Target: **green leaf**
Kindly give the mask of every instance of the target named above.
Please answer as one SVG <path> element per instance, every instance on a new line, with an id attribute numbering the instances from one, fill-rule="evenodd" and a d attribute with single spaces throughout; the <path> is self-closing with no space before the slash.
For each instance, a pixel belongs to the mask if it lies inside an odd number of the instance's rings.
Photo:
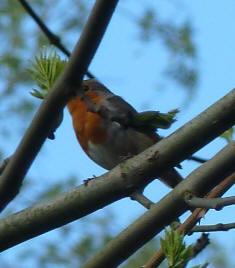
<path id="1" fill-rule="evenodd" d="M 60 56 L 56 53 L 55 49 L 52 45 L 48 53 L 46 46 L 45 48 L 44 46 L 40 51 L 40 53 L 39 57 L 35 56 L 35 61 L 30 61 L 31 65 L 31 68 L 27 69 L 27 70 L 31 75 L 39 87 L 40 88 L 39 90 L 35 89 L 29 93 L 32 95 L 37 98 L 44 99 L 47 95 L 58 77 L 64 68 L 67 62 L 66 60 L 61 60 Z"/>
<path id="2" fill-rule="evenodd" d="M 181 234 L 179 231 L 171 229 L 170 231 L 166 230 L 165 231 L 165 239 L 160 239 L 161 246 L 164 253 L 166 257 L 168 262 L 168 266 L 172 268 L 184 268 L 189 260 L 193 257 L 193 246 L 191 245 L 187 247 L 186 246 L 184 242 L 183 243 L 184 234 Z"/>
<path id="3" fill-rule="evenodd" d="M 157 128 L 161 128 L 165 129 L 170 127 L 172 123 L 176 121 L 175 117 L 176 115 L 179 111 L 178 109 L 173 109 L 175 110 L 172 110 L 167 113 L 161 113 L 157 111 L 150 111 L 139 113 L 134 114 L 132 120 L 132 124 L 133 126 L 138 128 L 156 130 Z"/>

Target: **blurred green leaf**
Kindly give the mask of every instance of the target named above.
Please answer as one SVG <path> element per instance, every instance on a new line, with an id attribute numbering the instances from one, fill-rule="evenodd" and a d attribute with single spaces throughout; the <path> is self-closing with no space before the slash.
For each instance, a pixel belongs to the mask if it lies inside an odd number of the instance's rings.
<path id="1" fill-rule="evenodd" d="M 40 54 L 39 57 L 35 56 L 35 62 L 31 61 L 31 68 L 27 69 L 39 87 L 41 89 L 37 90 L 35 89 L 30 93 L 35 97 L 40 98 L 42 99 L 46 97 L 56 80 L 57 79 L 64 68 L 67 62 L 66 60 L 61 60 L 60 56 L 56 53 L 55 49 L 52 45 L 49 51 L 46 47 L 44 47 L 40 50 Z"/>
<path id="2" fill-rule="evenodd" d="M 229 129 L 223 133 L 220 137 L 226 140 L 227 142 L 228 143 L 232 141 L 233 137 L 234 130 L 235 129 L 231 128 Z"/>
<path id="3" fill-rule="evenodd" d="M 160 239 L 161 246 L 165 256 L 166 256 L 168 263 L 169 267 L 176 268 L 184 268 L 189 260 L 193 257 L 193 246 L 191 245 L 187 247 L 186 246 L 183 240 L 184 238 L 184 234 L 182 234 L 177 230 L 173 230 L 172 228 L 169 232 L 166 228 L 165 231 L 165 239 L 161 238 Z"/>

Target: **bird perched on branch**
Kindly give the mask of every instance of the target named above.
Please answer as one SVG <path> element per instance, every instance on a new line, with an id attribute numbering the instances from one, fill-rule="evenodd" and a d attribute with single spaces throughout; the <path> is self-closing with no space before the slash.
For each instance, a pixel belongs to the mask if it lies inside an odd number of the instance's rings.
<path id="1" fill-rule="evenodd" d="M 69 101 L 68 106 L 73 121 L 73 125 L 78 141 L 83 149 L 91 159 L 104 168 L 110 170 L 126 158 L 138 154 L 160 140 L 160 138 L 156 132 L 157 128 L 167 128 L 175 121 L 174 119 L 177 109 L 164 114 L 154 111 L 150 111 L 139 113 L 129 104 L 120 97 L 114 94 L 103 85 L 93 78 L 89 80 L 83 81 L 82 86 Z M 35 56 L 35 62 L 31 62 L 31 66 L 28 70 L 39 87 L 39 90 L 35 89 L 31 92 L 32 96 L 42 99 L 46 98 L 56 80 L 67 63 L 67 60 L 62 60 L 53 47 L 52 47 L 48 53 L 47 48 L 42 48 L 39 56 Z M 182 179 L 175 169 L 171 168 L 170 170 L 166 171 L 161 175 L 160 179 L 171 187 L 175 187 Z M 62 112 L 51 126 L 51 130 L 48 136 L 50 139 L 54 139 L 54 133 L 64 117 Z"/>
<path id="2" fill-rule="evenodd" d="M 93 78 L 82 82 L 83 93 L 73 97 L 69 102 L 67 106 L 72 118 L 74 130 L 77 138 L 82 148 L 91 159 L 99 165 L 108 170 L 113 168 L 126 158 L 138 154 L 160 140 L 159 136 L 156 132 L 156 128 L 168 128 L 173 121 L 177 110 L 172 111 L 167 114 L 164 114 L 154 111 L 139 113 L 129 104 L 120 97 L 114 94 L 103 85 Z M 182 179 L 175 169 L 172 168 L 162 174 L 160 179 L 170 187 L 175 187 Z"/>

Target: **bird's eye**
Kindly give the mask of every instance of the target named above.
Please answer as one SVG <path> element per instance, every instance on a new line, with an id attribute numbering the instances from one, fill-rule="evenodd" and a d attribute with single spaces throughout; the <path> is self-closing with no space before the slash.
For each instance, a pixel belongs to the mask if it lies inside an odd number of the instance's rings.
<path id="1" fill-rule="evenodd" d="M 89 90 L 89 87 L 85 85 L 84 87 L 83 85 L 83 89 L 85 92 Z"/>

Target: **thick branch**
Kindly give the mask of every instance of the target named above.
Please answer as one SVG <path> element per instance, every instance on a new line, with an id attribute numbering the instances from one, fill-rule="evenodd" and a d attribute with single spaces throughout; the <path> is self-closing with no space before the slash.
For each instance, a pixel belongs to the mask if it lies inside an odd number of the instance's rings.
<path id="1" fill-rule="evenodd" d="M 149 170 L 152 166 L 154 160 L 149 161 L 147 156 L 153 149 L 149 149 L 140 155 L 126 161 L 101 177 L 91 181 L 87 185 L 83 185 L 65 194 L 59 196 L 54 200 L 37 205 L 16 214 L 10 216 L 0 222 L 0 250 L 3 250 L 35 236 L 79 218 L 105 206 L 121 198 L 129 195 L 131 191 L 142 186 L 145 179 L 145 185 L 149 174 L 153 174 Z M 235 153 L 235 142 L 232 142 L 217 155 L 195 171 L 169 194 L 156 205 L 152 205 L 150 210 L 122 234 L 120 238 L 114 239 L 114 245 L 109 248 L 114 251 L 111 253 L 109 261 L 113 260 L 114 254 L 119 258 L 114 260 L 119 263 L 131 254 L 175 218 L 187 210 L 187 205 L 185 204 L 183 196 L 186 191 L 190 191 L 196 194 L 205 194 L 234 169 Z M 155 159 L 155 174 L 157 174 L 158 169 L 161 165 L 164 167 L 169 164 L 168 160 L 175 151 L 169 151 L 166 146 L 161 146 L 162 140 L 155 146 L 161 158 Z M 142 173 L 140 169 L 136 169 L 136 161 L 142 156 L 145 161 L 145 168 Z M 107 265 L 101 265 L 95 267 L 110 267 Z M 105 255 L 107 259 L 109 255 L 107 251 Z M 125 241 L 125 243 L 120 243 L 120 239 Z M 139 163 L 142 168 L 144 163 Z M 170 140 L 175 138 L 171 136 Z M 157 148 L 161 148 L 160 152 Z"/>
<path id="2" fill-rule="evenodd" d="M 32 18 L 37 24 L 40 28 L 42 32 L 43 32 L 50 42 L 52 44 L 62 51 L 66 56 L 70 57 L 71 54 L 61 42 L 60 38 L 51 31 L 47 26 L 36 13 L 29 4 L 26 0 L 18 0 L 24 8 Z M 90 78 L 94 78 L 94 76 L 88 71 L 87 70 L 86 75 Z"/>
<path id="3" fill-rule="evenodd" d="M 191 207 L 198 208 L 207 208 L 212 209 L 219 210 L 226 206 L 234 205 L 235 203 L 235 198 L 234 196 L 230 197 L 220 198 L 201 198 L 193 196 L 190 194 L 186 194 L 185 199 L 186 203 Z M 235 177 L 234 180 L 235 182 Z"/>
<path id="4" fill-rule="evenodd" d="M 10 157 L 6 157 L 8 158 L 4 159 L 0 166 L 0 177 L 1 175 L 5 169 L 10 160 Z"/>
<path id="5" fill-rule="evenodd" d="M 74 50 L 65 69 L 46 99 L 44 100 L 39 109 L 30 126 L 13 156 L 4 171 L 0 181 L 0 211 L 4 208 L 18 193 L 24 177 L 27 171 L 49 133 L 53 124 L 56 120 L 57 116 L 61 114 L 62 110 L 74 92 L 74 89 L 80 87 L 83 77 L 90 63 L 101 40 L 118 0 L 97 0 L 82 34 L 79 41 Z"/>
<path id="6" fill-rule="evenodd" d="M 189 155 L 193 154 L 195 149 L 200 147 L 206 141 L 211 140 L 218 132 L 222 133 L 227 128 L 234 124 L 235 90 L 234 90 L 203 113 L 191 121 L 186 125 L 167 138 L 162 140 L 144 152 L 120 165 L 107 174 L 96 180 L 90 181 L 87 187 L 82 186 L 64 195 L 60 196 L 55 200 L 30 208 L 7 219 L 9 233 L 5 231 L 1 233 L 6 235 L 5 239 L 6 243 L 4 248 L 13 245 L 47 231 L 72 221 L 121 198 L 127 195 L 126 186 L 131 192 L 131 187 L 141 188 L 160 174 L 161 169 L 166 169 L 173 165 L 172 162 L 180 162 Z M 14 241 L 9 240 L 8 234 L 12 234 L 10 225 L 16 232 Z M 223 178 L 225 165 L 216 176 L 220 173 Z M 16 223 L 20 226 L 19 231 L 15 230 Z M 197 130 L 198 139 L 195 139 L 195 130 Z M 40 215 L 40 220 L 35 216 L 35 214 Z M 210 183 L 210 181 L 204 180 L 204 183 Z M 4 220 L 1 224 L 2 229 L 4 225 Z M 202 186 L 202 190 L 207 189 Z M 198 138 L 202 135 L 203 139 Z M 101 188 L 97 189 L 99 184 Z"/>
<path id="7" fill-rule="evenodd" d="M 226 170 L 230 172 L 234 170 L 235 152 L 235 142 L 229 145 L 213 158 L 190 174 L 184 181 L 177 185 L 175 189 L 156 204 L 152 205 L 150 209 L 143 215 L 111 241 L 91 259 L 80 268 L 115 267 L 135 252 L 139 248 L 142 246 L 155 235 L 160 232 L 163 228 L 188 209 L 185 205 L 183 199 L 184 192 L 189 190 L 195 193 L 204 195 L 226 176 L 224 172 Z"/>
<path id="8" fill-rule="evenodd" d="M 57 199 L 32 207 L 10 217 L 0 222 L 0 229 L 2 245 L 0 245 L 0 249 L 3 250 L 11 246 L 77 219 L 109 204 L 121 198 L 129 195 L 133 190 L 142 188 L 146 185 L 166 169 L 175 165 L 194 153 L 198 149 L 233 125 L 235 120 L 235 90 L 234 90 L 218 102 L 170 136 L 162 140 L 137 156 L 127 160 L 108 173 L 95 180 L 90 181 L 87 186 L 81 186 L 66 194 L 58 196 Z M 50 124 L 47 125 L 48 119 L 47 117 L 38 116 L 35 120 L 44 130 L 40 132 L 36 125 L 33 125 L 33 135 L 37 134 L 35 138 L 30 132 L 30 139 L 31 143 L 24 145 L 22 149 L 18 151 L 18 155 L 14 162 L 10 161 L 5 170 L 5 180 L 10 173 L 13 179 L 19 171 L 17 163 L 21 167 L 25 168 L 25 157 L 29 165 L 37 152 L 34 142 L 39 146 L 39 140 L 43 140 L 39 134 L 43 134 L 45 139 L 50 129 Z M 197 182 L 186 189 L 196 194 L 203 195 L 232 169 L 234 169 L 234 161 L 230 167 L 230 159 L 224 157 L 225 163 L 221 166 L 214 161 L 214 167 L 211 166 L 211 173 L 208 180 L 202 179 L 200 191 L 194 191 L 195 186 L 198 190 L 197 179 L 191 181 L 191 183 Z M 0 196 L 4 196 L 4 185 L 0 183 Z M 54 107 L 49 105 L 50 111 L 49 116 L 54 111 Z M 187 207 L 182 199 L 182 208 Z M 203 165 L 211 165 L 209 161 Z M 54 94 L 56 98 L 58 101 L 58 94 Z M 47 107 L 48 105 L 44 103 L 42 107 Z M 229 146 L 234 147 L 234 141 Z M 47 126 L 46 131 L 42 122 Z M 43 116 L 47 116 L 45 113 L 43 108 Z M 49 100 L 54 100 L 54 98 L 49 98 Z M 30 157 L 25 156 L 30 153 Z M 194 177 L 198 174 L 194 172 Z M 14 181 L 10 186 L 14 185 Z M 41 118 L 46 119 L 41 121 Z"/>

